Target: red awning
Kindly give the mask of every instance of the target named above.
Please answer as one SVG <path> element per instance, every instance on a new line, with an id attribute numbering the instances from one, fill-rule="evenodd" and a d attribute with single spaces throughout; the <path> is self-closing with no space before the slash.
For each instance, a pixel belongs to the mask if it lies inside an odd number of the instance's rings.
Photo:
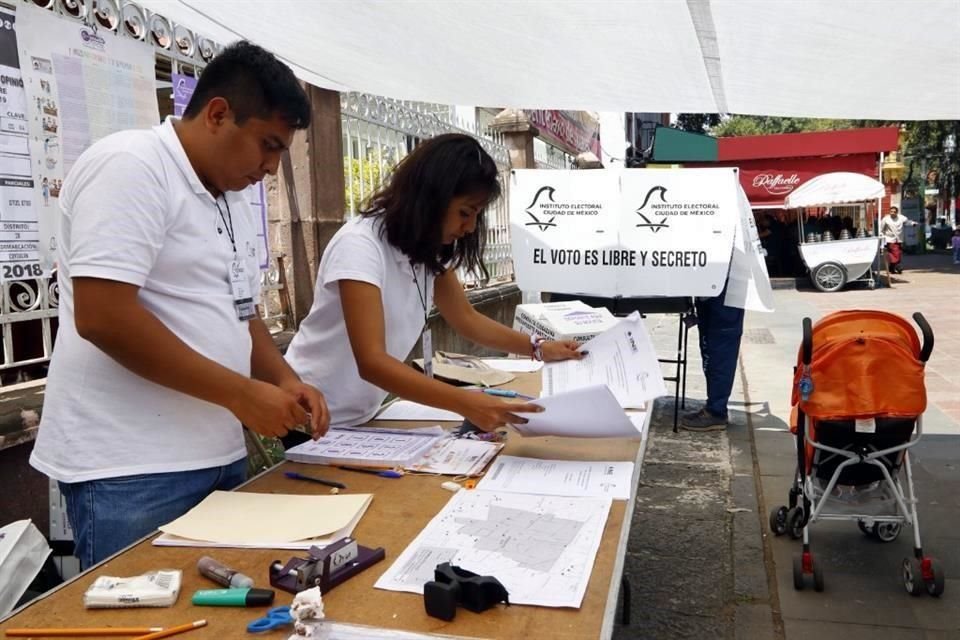
<path id="1" fill-rule="evenodd" d="M 858 173 L 877 178 L 877 157 L 872 154 L 857 154 L 848 156 L 821 158 L 792 158 L 777 160 L 759 160 L 721 163 L 713 163 L 708 166 L 738 166 L 741 184 L 752 206 L 782 206 L 787 195 L 814 177 L 831 172 L 845 171 Z"/>
<path id="2" fill-rule="evenodd" d="M 898 149 L 898 129 L 894 127 L 883 127 L 832 131 L 755 136 L 728 137 L 718 138 L 718 160 L 722 162 L 782 158 L 818 157 L 851 154 L 874 154 Z"/>

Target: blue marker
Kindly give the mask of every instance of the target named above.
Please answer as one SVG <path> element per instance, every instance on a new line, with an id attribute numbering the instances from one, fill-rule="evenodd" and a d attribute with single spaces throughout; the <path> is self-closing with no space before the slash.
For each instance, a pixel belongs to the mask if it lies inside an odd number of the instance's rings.
<path id="1" fill-rule="evenodd" d="M 386 478 L 402 478 L 404 474 L 401 471 L 359 467 L 345 466 L 338 466 L 337 468 L 345 470 L 371 474 Z"/>
<path id="2" fill-rule="evenodd" d="M 486 388 L 482 390 L 482 392 L 489 395 L 510 398 L 519 398 L 527 400 L 534 400 L 537 398 L 517 392 L 513 390 L 490 388 Z"/>

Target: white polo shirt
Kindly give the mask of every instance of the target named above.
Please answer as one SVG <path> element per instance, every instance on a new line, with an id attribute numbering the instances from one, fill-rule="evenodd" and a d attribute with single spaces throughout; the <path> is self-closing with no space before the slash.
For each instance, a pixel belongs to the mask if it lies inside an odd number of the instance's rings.
<path id="1" fill-rule="evenodd" d="M 246 455 L 240 423 L 228 410 L 156 384 L 134 374 L 76 333 L 72 277 L 93 277 L 138 285 L 140 302 L 193 350 L 247 377 L 250 373 L 251 343 L 247 322 L 237 319 L 227 270 L 235 254 L 214 200 L 196 175 L 169 120 L 155 129 L 120 132 L 96 142 L 76 161 L 60 194 L 59 247 L 60 325 L 47 381 L 46 396 L 37 440 L 30 461 L 33 466 L 58 481 L 75 482 L 140 474 L 182 471 L 226 465 Z M 240 192 L 226 195 L 239 257 L 245 261 L 255 301 L 259 302 L 259 273 L 253 212 Z M 225 217 L 228 213 L 222 197 L 219 202 Z"/>
<path id="2" fill-rule="evenodd" d="M 331 426 L 359 425 L 366 422 L 374 416 L 386 396 L 387 392 L 363 380 L 360 376 L 347 331 L 342 309 L 338 281 L 353 280 L 369 283 L 379 288 L 384 312 L 386 352 L 404 362 L 417 342 L 425 325 L 424 303 L 429 311 L 433 303 L 434 276 L 421 265 L 413 269 L 407 256 L 381 236 L 379 219 L 362 217 L 346 223 L 333 237 L 324 252 L 319 269 L 313 305 L 310 312 L 301 324 L 286 353 L 287 361 L 306 383 L 316 386 L 325 396 L 331 416 Z"/>

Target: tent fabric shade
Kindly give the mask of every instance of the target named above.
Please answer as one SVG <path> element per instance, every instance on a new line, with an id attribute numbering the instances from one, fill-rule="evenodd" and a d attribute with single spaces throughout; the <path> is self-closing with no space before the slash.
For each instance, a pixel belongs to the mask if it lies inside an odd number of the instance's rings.
<path id="1" fill-rule="evenodd" d="M 875 0 L 871 3 L 831 0 L 653 0 L 645 2 L 606 1 L 550 3 L 510 0 L 460 2 L 347 0 L 140 0 L 145 8 L 225 45 L 243 37 L 268 48 L 288 63 L 302 80 L 327 89 L 362 91 L 404 100 L 531 109 L 758 114 L 776 116 L 883 119 L 960 119 L 960 49 L 956 45 L 960 6 L 956 0 Z"/>
<path id="2" fill-rule="evenodd" d="M 873 200 L 885 196 L 885 186 L 877 180 L 862 174 L 849 172 L 835 172 L 822 175 L 812 179 L 788 195 L 785 200 L 785 208 L 792 208 L 838 205 Z"/>

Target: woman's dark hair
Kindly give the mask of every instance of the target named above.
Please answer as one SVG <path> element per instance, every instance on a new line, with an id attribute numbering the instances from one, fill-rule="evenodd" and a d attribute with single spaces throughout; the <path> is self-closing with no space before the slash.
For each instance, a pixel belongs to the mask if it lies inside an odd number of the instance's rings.
<path id="1" fill-rule="evenodd" d="M 235 117 L 236 124 L 240 126 L 251 117 L 268 120 L 277 112 L 292 129 L 304 129 L 309 126 L 311 113 L 309 99 L 290 68 L 265 49 L 247 41 L 238 41 L 225 48 L 208 64 L 199 77 L 193 94 L 183 114 L 184 119 L 189 120 L 197 116 L 212 99 L 218 97 L 226 99 Z"/>
<path id="2" fill-rule="evenodd" d="M 501 195 L 497 164 L 473 137 L 461 134 L 444 134 L 421 142 L 410 154 L 400 161 L 383 187 L 371 196 L 359 212 L 364 216 L 381 218 L 383 225 L 381 229 L 390 244 L 398 248 L 416 264 L 423 264 L 438 276 L 448 268 L 464 268 L 485 281 L 489 276 L 482 259 L 486 236 L 485 210 L 478 215 L 475 231 L 449 245 L 442 245 L 442 230 L 445 216 L 453 197 L 475 196 L 485 198 L 484 209 Z"/>

